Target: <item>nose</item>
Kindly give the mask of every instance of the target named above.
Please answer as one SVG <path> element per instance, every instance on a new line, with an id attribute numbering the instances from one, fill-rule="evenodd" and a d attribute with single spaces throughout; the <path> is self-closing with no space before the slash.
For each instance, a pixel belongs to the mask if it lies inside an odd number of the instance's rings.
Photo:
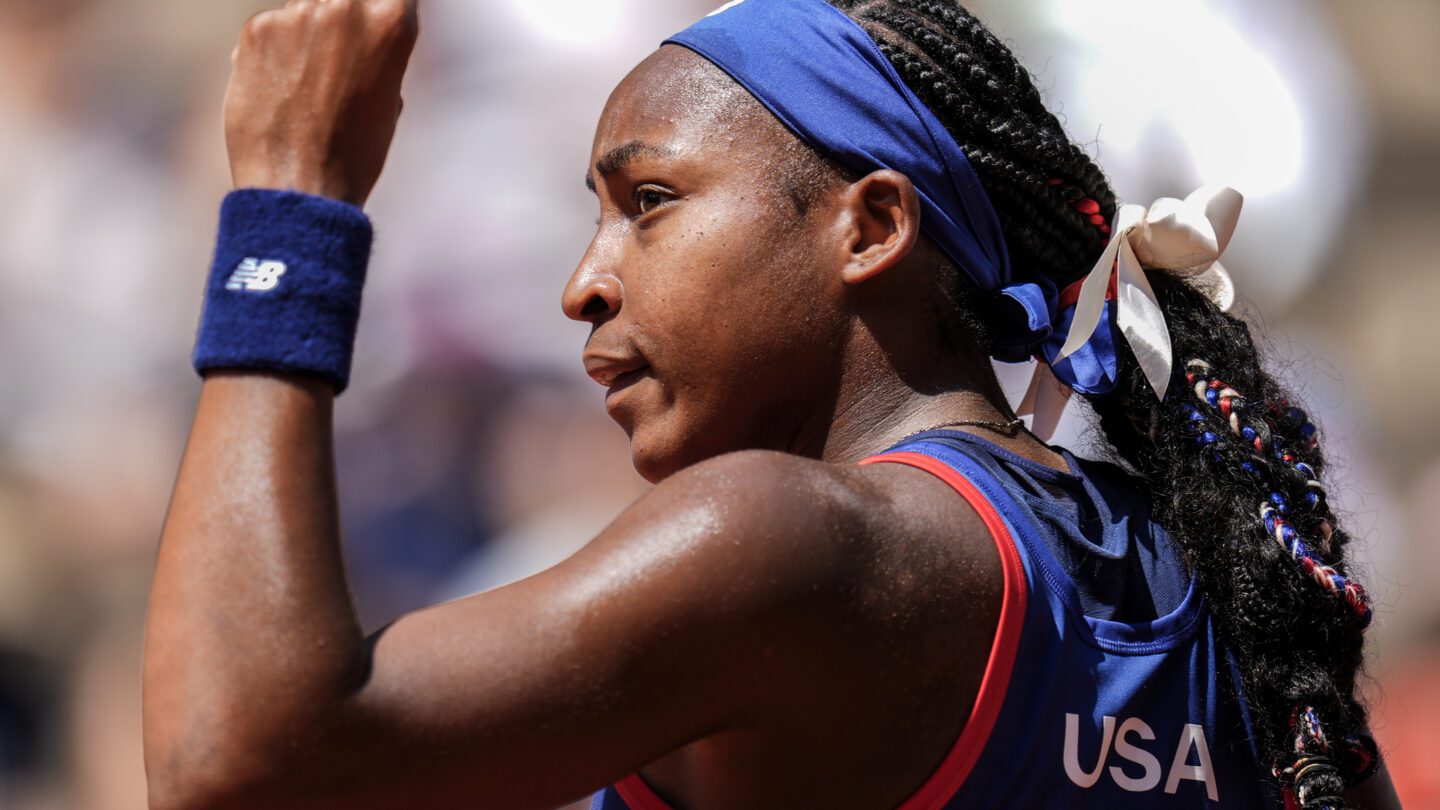
<path id="1" fill-rule="evenodd" d="M 619 313 L 623 301 L 623 286 L 620 280 L 602 259 L 602 250 L 593 242 L 568 282 L 562 294 L 562 309 L 568 318 L 597 325 Z"/>

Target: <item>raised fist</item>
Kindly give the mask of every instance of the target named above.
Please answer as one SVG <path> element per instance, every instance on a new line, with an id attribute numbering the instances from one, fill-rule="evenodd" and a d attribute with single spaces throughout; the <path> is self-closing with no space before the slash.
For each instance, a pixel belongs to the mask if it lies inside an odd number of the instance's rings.
<path id="1" fill-rule="evenodd" d="M 225 129 L 233 182 L 236 187 L 291 189 L 363 205 L 382 170 L 401 108 L 401 83 L 418 33 L 417 0 L 289 0 L 283 8 L 262 12 L 247 21 L 232 57 L 234 67 L 225 103 Z"/>

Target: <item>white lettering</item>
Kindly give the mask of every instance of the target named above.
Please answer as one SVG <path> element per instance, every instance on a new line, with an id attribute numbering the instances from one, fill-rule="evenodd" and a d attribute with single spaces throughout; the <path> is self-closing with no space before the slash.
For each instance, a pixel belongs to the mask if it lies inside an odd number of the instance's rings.
<path id="1" fill-rule="evenodd" d="M 1128 792 L 1146 792 L 1158 788 L 1164 772 L 1160 760 L 1150 751 L 1133 740 L 1154 741 L 1157 737 L 1152 727 L 1140 718 L 1131 717 L 1123 720 L 1116 730 L 1117 718 L 1108 715 L 1102 717 L 1099 749 L 1092 770 L 1086 771 L 1079 762 L 1081 715 L 1066 712 L 1064 745 L 1062 759 L 1066 776 L 1078 787 L 1088 789 L 1094 787 L 1105 772 L 1112 750 L 1119 762 L 1108 767 L 1109 775 L 1116 785 Z M 1168 794 L 1175 794 L 1182 780 L 1203 782 L 1210 801 L 1219 802 L 1218 788 L 1204 727 L 1198 724 L 1186 724 L 1181 731 L 1164 790 Z M 1126 772 L 1126 765 L 1139 767 L 1142 771 L 1138 777 Z M 1191 763 L 1192 749 L 1197 762 Z"/>
<path id="2" fill-rule="evenodd" d="M 1152 741 L 1156 739 L 1154 731 L 1141 719 L 1132 717 L 1125 720 L 1117 732 L 1114 749 L 1116 755 L 1143 768 L 1143 776 L 1139 778 L 1131 778 L 1120 766 L 1111 766 L 1109 770 L 1112 778 L 1122 789 L 1132 792 L 1142 792 L 1152 790 L 1159 784 L 1161 777 L 1161 768 L 1159 760 L 1151 753 L 1129 742 L 1126 738 L 1127 734 L 1134 732 L 1143 740 Z"/>
<path id="3" fill-rule="evenodd" d="M 1165 788 L 1167 795 L 1176 793 L 1180 779 L 1185 779 L 1204 782 L 1209 799 L 1213 802 L 1218 802 L 1218 790 L 1213 775 L 1213 769 L 1203 728 L 1196 724 L 1187 724 L 1182 732 Z M 1198 753 L 1199 765 L 1189 765 L 1189 752 L 1193 747 Z"/>
<path id="4" fill-rule="evenodd" d="M 240 263 L 227 280 L 226 289 L 232 291 L 242 291 L 264 293 L 275 289 L 281 278 L 287 271 L 287 266 L 281 261 L 264 261 L 254 258 L 247 258 Z"/>
<path id="5" fill-rule="evenodd" d="M 1109 753 L 1115 725 L 1115 718 L 1107 715 L 1102 718 L 1102 739 L 1095 766 L 1091 772 L 1084 772 L 1079 763 L 1078 747 L 1079 727 L 1080 718 L 1077 714 L 1067 713 L 1065 719 L 1065 738 L 1063 760 L 1065 772 L 1073 783 L 1082 788 L 1090 788 L 1096 783 L 1104 769 L 1104 765 Z"/>

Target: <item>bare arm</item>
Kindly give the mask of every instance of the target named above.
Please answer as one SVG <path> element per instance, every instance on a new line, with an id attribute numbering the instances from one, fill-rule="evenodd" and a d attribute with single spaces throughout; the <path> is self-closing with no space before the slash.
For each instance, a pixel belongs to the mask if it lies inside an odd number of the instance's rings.
<path id="1" fill-rule="evenodd" d="M 369 640 L 362 638 L 346 590 L 336 526 L 328 388 L 320 383 L 239 373 L 207 379 L 163 536 L 147 636 L 145 713 L 147 764 L 155 807 L 297 807 L 342 805 L 348 807 L 553 806 L 578 797 L 704 735 L 746 724 L 747 714 L 776 700 L 783 658 L 761 652 L 805 647 L 790 604 L 839 570 L 839 543 L 830 525 L 824 542 L 809 542 L 806 524 L 762 493 L 798 486 L 790 472 L 777 478 L 770 459 L 744 456 L 717 460 L 677 476 L 638 503 L 581 553 L 556 568 L 511 586 L 410 614 Z"/>
<path id="2" fill-rule="evenodd" d="M 145 738 L 153 805 L 168 806 L 181 778 L 187 793 L 204 789 L 192 780 L 225 780 L 237 765 L 261 771 L 277 736 L 290 737 L 287 743 L 304 745 L 298 737 L 341 696 L 352 693 L 364 680 L 364 641 L 351 604 L 341 565 L 331 443 L 331 391 L 325 382 L 220 373 L 207 380 L 163 532 L 147 628 L 145 666 Z"/>
<path id="3" fill-rule="evenodd" d="M 215 374 L 206 382 L 162 537 L 147 627 L 144 694 L 146 759 L 153 807 L 189 806 L 195 798 L 215 794 L 240 771 L 262 774 L 275 744 L 303 746 L 312 721 L 365 680 L 364 645 L 341 568 L 331 442 L 332 392 L 324 382 L 249 374 Z M 292 0 L 248 20 L 232 57 L 234 69 L 226 98 L 226 137 L 235 187 L 290 189 L 363 204 L 382 169 L 400 110 L 400 84 L 419 29 L 414 0 Z"/>

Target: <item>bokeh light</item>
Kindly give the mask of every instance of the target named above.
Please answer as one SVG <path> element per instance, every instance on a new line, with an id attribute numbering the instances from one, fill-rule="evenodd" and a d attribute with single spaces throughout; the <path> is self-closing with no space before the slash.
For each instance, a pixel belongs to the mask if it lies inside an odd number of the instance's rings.
<path id="1" fill-rule="evenodd" d="M 1211 183 L 1224 183 L 1242 190 L 1252 201 L 1291 186 L 1299 177 L 1305 161 L 1306 145 L 1301 116 L 1287 81 L 1237 24 L 1199 0 L 1159 3 L 1142 0 L 1119 0 L 1106 4 L 1104 13 L 1097 14 L 1095 3 L 1082 0 L 1058 0 L 1055 21 L 1085 48 L 1090 58 L 1076 101 L 1087 107 L 1093 117 L 1104 122 L 1103 140 L 1109 149 L 1131 152 L 1152 127 L 1170 125 L 1193 159 L 1197 173 Z"/>
<path id="2" fill-rule="evenodd" d="M 601 41 L 614 34 L 621 16 L 621 0 L 514 0 L 512 6 L 524 19 L 547 38 L 564 43 L 584 44 Z"/>

